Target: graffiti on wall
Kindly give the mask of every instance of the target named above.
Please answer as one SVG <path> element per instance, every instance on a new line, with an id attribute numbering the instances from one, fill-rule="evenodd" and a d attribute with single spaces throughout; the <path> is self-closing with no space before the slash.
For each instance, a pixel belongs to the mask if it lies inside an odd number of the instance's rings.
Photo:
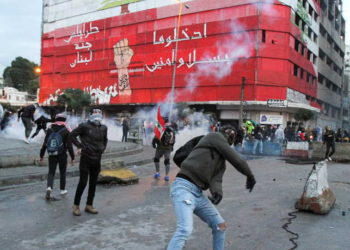
<path id="1" fill-rule="evenodd" d="M 90 94 L 93 102 L 96 104 L 110 104 L 111 102 L 111 98 L 118 96 L 117 85 L 118 84 L 115 84 L 108 86 L 103 89 L 102 90 L 100 85 L 96 88 L 91 87 L 93 86 L 86 87 L 85 86 L 84 91 Z"/>
<path id="2" fill-rule="evenodd" d="M 83 41 L 86 39 L 92 34 L 98 33 L 100 29 L 96 26 L 92 26 L 92 23 L 90 22 L 88 27 L 86 27 L 86 23 L 80 24 L 81 25 L 76 25 L 76 29 L 74 30 L 67 40 L 63 40 L 67 43 L 70 43 L 72 40 L 75 41 L 74 46 L 76 53 L 76 57 L 73 62 L 68 65 L 72 68 L 73 68 L 77 66 L 77 64 L 84 64 L 86 65 L 93 60 L 92 45 L 90 42 Z M 76 41 L 78 40 L 79 42 Z"/>
<path id="3" fill-rule="evenodd" d="M 128 71 L 128 67 L 132 58 L 134 54 L 134 51 L 129 47 L 128 42 L 128 38 L 127 40 L 126 38 L 119 41 L 113 46 L 114 52 L 114 61 L 117 68 L 118 76 L 118 84 L 119 94 L 122 95 L 131 95 L 131 91 L 130 82 Z"/>

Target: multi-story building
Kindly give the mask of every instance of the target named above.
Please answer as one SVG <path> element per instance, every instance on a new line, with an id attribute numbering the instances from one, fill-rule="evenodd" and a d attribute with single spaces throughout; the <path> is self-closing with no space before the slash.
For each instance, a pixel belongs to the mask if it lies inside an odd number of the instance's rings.
<path id="1" fill-rule="evenodd" d="M 12 106 L 22 106 L 27 105 L 30 103 L 35 103 L 33 102 L 35 101 L 29 100 L 27 92 L 20 91 L 14 88 L 10 87 L 3 87 L 5 88 L 0 88 L 0 104 L 8 104 Z"/>
<path id="2" fill-rule="evenodd" d="M 343 106 L 346 105 L 342 97 L 343 89 L 344 58 L 345 52 L 345 21 L 342 15 L 342 0 L 320 0 L 321 13 L 320 18 L 319 54 L 318 65 L 318 91 L 317 96 L 319 104 L 322 106 L 322 111 L 318 118 L 318 124 L 323 126 L 327 125 L 331 125 L 333 128 L 342 127 Z"/>
<path id="3" fill-rule="evenodd" d="M 323 112 L 317 123 L 322 124 L 337 121 L 340 117 L 340 97 L 342 63 L 344 24 L 340 9 L 334 10 L 334 20 L 328 19 L 322 1 L 314 0 L 238 0 L 181 0 L 130 0 L 126 1 L 108 0 L 89 1 L 81 0 L 55 1 L 43 0 L 42 70 L 40 94 L 40 102 L 51 105 L 65 88 L 80 88 L 91 94 L 97 104 L 117 107 L 129 108 L 124 104 L 148 105 L 175 100 L 215 111 L 221 119 L 238 121 L 242 104 L 244 108 L 244 118 L 252 119 L 264 124 L 283 124 L 292 120 L 295 113 L 300 109 L 309 110 L 316 113 Z M 317 81 L 318 73 L 321 73 L 321 80 Z"/>
<path id="4" fill-rule="evenodd" d="M 350 132 L 350 83 L 350 46 L 346 45 L 345 53 L 344 68 L 343 95 L 343 128 Z"/>

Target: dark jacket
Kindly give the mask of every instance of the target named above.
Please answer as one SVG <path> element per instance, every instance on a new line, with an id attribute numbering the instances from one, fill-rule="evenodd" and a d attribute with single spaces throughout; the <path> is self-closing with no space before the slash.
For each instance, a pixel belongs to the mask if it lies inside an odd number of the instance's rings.
<path id="1" fill-rule="evenodd" d="M 324 143 L 334 143 L 335 141 L 335 132 L 332 130 L 328 130 L 328 132 L 327 130 L 323 136 L 323 139 Z"/>
<path id="2" fill-rule="evenodd" d="M 49 122 L 51 122 L 51 119 L 49 119 L 43 116 L 40 116 L 39 118 L 35 120 L 35 122 L 37 125 L 38 126 L 46 128 L 46 124 Z"/>
<path id="3" fill-rule="evenodd" d="M 124 119 L 122 125 L 123 132 L 125 133 L 129 131 L 129 127 L 128 122 L 126 119 Z"/>
<path id="4" fill-rule="evenodd" d="M 72 160 L 74 160 L 74 153 L 70 136 L 70 133 L 67 129 L 60 132 L 64 146 L 64 151 L 62 152 L 66 153 L 67 151 L 67 149 Z M 46 144 L 50 134 L 53 132 L 57 132 L 65 126 L 63 125 L 52 124 L 52 125 L 48 130 L 45 137 L 44 142 L 40 151 L 40 158 L 43 158 L 45 154 L 45 152 L 47 148 Z"/>
<path id="5" fill-rule="evenodd" d="M 34 115 L 36 108 L 33 104 L 22 108 L 18 111 L 18 118 L 23 117 L 32 119 L 33 122 L 34 120 Z"/>
<path id="6" fill-rule="evenodd" d="M 71 136 L 73 144 L 77 146 L 80 149 L 82 149 L 82 155 L 83 155 L 91 159 L 100 160 L 102 154 L 105 150 L 107 145 L 107 127 L 101 124 L 97 125 L 92 122 L 89 121 L 82 123 L 75 129 L 71 132 Z M 76 138 L 79 137 L 79 140 Z"/>
<path id="7" fill-rule="evenodd" d="M 203 137 L 186 159 L 182 162 L 180 173 L 188 177 L 199 187 L 204 190 L 209 189 L 212 194 L 215 193 L 223 194 L 222 187 L 222 181 L 223 175 L 226 169 L 225 160 L 229 161 L 241 174 L 248 176 L 253 176 L 251 171 L 246 161 L 242 160 L 238 154 L 232 149 L 228 142 L 226 137 L 221 132 L 212 132 Z M 216 150 L 209 149 L 211 148 Z"/>

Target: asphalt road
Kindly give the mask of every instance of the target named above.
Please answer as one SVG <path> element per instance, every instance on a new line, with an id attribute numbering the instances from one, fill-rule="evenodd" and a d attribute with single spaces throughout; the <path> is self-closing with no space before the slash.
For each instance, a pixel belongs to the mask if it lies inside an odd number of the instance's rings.
<path id="1" fill-rule="evenodd" d="M 45 202 L 45 182 L 27 185 L 0 192 L 0 249 L 85 249 L 152 250 L 165 249 L 175 229 L 175 220 L 169 196 L 169 185 L 162 180 L 156 181 L 152 179 L 153 165 L 139 167 L 135 166 L 134 171 L 141 177 L 139 184 L 127 186 L 98 186 L 94 205 L 99 211 L 99 215 L 92 215 L 82 212 L 82 216 L 76 218 L 70 213 L 78 178 L 68 178 L 67 183 L 68 195 L 55 202 Z M 248 161 L 258 182 L 252 193 L 244 189 L 245 177 L 228 165 L 224 180 L 224 200 L 217 206 L 228 225 L 225 249 L 240 249 L 244 250 L 257 249 L 271 250 L 290 249 L 294 245 L 288 240 L 292 235 L 281 229 L 289 217 L 288 213 L 294 210 L 294 204 L 301 194 L 307 177 L 312 165 L 292 165 L 276 158 L 267 157 Z M 314 215 L 309 213 L 299 212 L 288 229 L 299 234 L 298 249 L 323 250 L 350 249 L 350 180 L 350 168 L 348 164 L 332 164 L 328 168 L 330 186 L 337 198 L 335 208 L 326 216 Z M 205 224 L 196 218 L 193 235 L 186 244 L 186 249 L 211 249 L 211 232 Z M 55 194 L 58 198 L 58 180 L 54 181 Z M 177 168 L 172 166 L 172 178 L 176 173 Z M 86 189 L 81 203 L 85 204 Z M 344 210 L 345 216 L 341 215 Z"/>

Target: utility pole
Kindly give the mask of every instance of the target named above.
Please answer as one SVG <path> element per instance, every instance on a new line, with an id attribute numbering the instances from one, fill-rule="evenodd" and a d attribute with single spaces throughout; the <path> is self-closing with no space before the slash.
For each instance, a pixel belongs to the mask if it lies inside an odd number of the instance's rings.
<path id="1" fill-rule="evenodd" d="M 239 126 L 241 127 L 243 124 L 243 108 L 244 94 L 244 90 L 246 82 L 246 78 L 244 77 L 242 77 L 241 89 L 240 98 L 240 111 Z"/>

